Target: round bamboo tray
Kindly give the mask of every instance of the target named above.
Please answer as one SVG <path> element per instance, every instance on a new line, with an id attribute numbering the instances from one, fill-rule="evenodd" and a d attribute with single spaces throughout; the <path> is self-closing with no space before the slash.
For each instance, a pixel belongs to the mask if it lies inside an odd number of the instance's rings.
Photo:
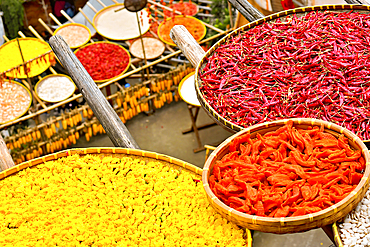
<path id="1" fill-rule="evenodd" d="M 165 49 L 165 46 L 163 42 L 156 38 L 150 37 L 143 37 L 142 39 L 144 44 L 144 48 L 146 59 L 150 60 L 156 58 L 160 56 L 164 53 Z M 129 49 L 131 54 L 135 57 L 142 59 L 144 59 L 143 51 L 141 41 L 141 39 L 137 39 L 131 44 Z"/>
<path id="2" fill-rule="evenodd" d="M 21 54 L 17 43 L 17 39 L 13 39 L 0 46 L 0 73 L 21 65 L 23 62 Z M 22 51 L 24 61 L 28 61 L 33 59 L 50 51 L 51 49 L 48 43 L 37 38 L 18 38 L 19 43 Z M 28 70 L 29 68 L 28 77 L 33 77 L 38 75 L 42 73 L 51 66 L 51 62 L 46 58 L 44 62 L 42 58 L 39 58 L 27 64 Z M 20 68 L 6 73 L 6 77 L 17 78 L 28 78 L 25 72 L 23 66 L 18 67 Z"/>
<path id="3" fill-rule="evenodd" d="M 53 35 L 58 35 L 58 32 L 60 32 L 60 30 L 71 27 L 80 27 L 84 29 L 88 32 L 88 35 L 85 41 L 73 46 L 69 45 L 70 48 L 73 49 L 80 47 L 86 44 L 91 38 L 91 32 L 89 28 L 82 24 L 78 23 L 68 23 L 61 26 L 54 31 Z M 64 37 L 62 34 L 61 36 L 66 40 L 66 41 L 68 45 L 68 37 Z"/>
<path id="4" fill-rule="evenodd" d="M 40 84 L 44 83 L 45 80 L 49 78 L 56 77 L 63 77 L 68 78 L 71 83 L 73 84 L 75 89 L 76 89 L 76 87 L 73 82 L 71 78 L 69 76 L 62 74 L 52 74 L 47 76 L 46 76 L 39 80 L 35 86 L 35 91 L 39 98 L 44 101 L 51 103 L 55 103 L 58 102 L 63 101 L 66 99 L 67 99 L 72 96 L 75 91 L 75 90 L 72 91 L 62 99 L 54 100 L 48 99 L 41 96 L 40 97 L 39 90 Z"/>
<path id="5" fill-rule="evenodd" d="M 17 84 L 18 86 L 26 91 L 30 99 L 27 107 L 25 107 L 23 111 L 15 117 L 6 121 L 2 122 L 0 120 L 0 124 L 3 124 L 11 122 L 19 118 L 25 114 L 29 109 L 32 103 L 32 98 L 31 93 L 28 88 L 27 88 L 22 84 L 15 81 L 11 80 L 11 83 Z M 1 86 L 0 88 L 0 94 L 1 92 Z"/>
<path id="6" fill-rule="evenodd" d="M 123 52 L 126 52 L 129 58 L 129 61 L 126 67 L 121 73 L 111 78 L 109 78 L 102 80 L 93 80 L 97 83 L 102 83 L 120 76 L 124 74 L 127 71 L 131 64 L 131 57 L 129 52 L 122 46 L 118 44 L 112 42 L 106 41 L 100 41 L 96 42 L 93 43 L 89 44 L 88 44 L 79 48 L 74 51 L 75 56 L 77 52 L 85 48 L 86 47 L 93 45 L 100 44 L 98 43 L 103 43 L 112 44 L 117 46 L 117 49 L 121 49 L 125 51 Z M 109 57 L 106 58 L 109 59 Z"/>
<path id="7" fill-rule="evenodd" d="M 248 229 L 281 234 L 286 233 L 292 233 L 306 231 L 314 228 L 318 228 L 327 225 L 332 224 L 346 215 L 360 202 L 369 186 L 368 178 L 370 173 L 370 166 L 367 165 L 363 177 L 357 186 L 346 198 L 330 207 L 315 213 L 301 216 L 276 218 L 268 217 L 254 216 L 237 211 L 227 206 L 216 197 L 209 187 L 209 177 L 213 168 L 214 164 L 229 152 L 229 146 L 231 141 L 235 138 L 245 133 L 250 133 L 253 139 L 257 133 L 262 135 L 267 132 L 275 130 L 284 125 L 289 119 L 284 119 L 255 125 L 245 129 L 232 136 L 219 145 L 215 151 L 208 158 L 203 169 L 202 180 L 205 191 L 211 204 L 216 210 L 230 221 Z M 293 118 L 294 126 L 301 128 L 306 128 L 309 126 L 319 126 L 324 125 L 325 131 L 336 136 L 342 134 L 349 139 L 349 143 L 352 148 L 356 150 L 362 150 L 362 156 L 365 158 L 366 164 L 370 163 L 370 155 L 368 150 L 364 143 L 354 134 L 348 130 L 335 124 L 320 120 L 303 118 Z"/>
<path id="8" fill-rule="evenodd" d="M 364 5 L 321 5 L 319 6 L 305 7 L 301 8 L 297 8 L 285 11 L 270 15 L 264 18 L 247 24 L 237 29 L 230 33 L 219 41 L 212 47 L 205 54 L 200 61 L 196 69 L 195 85 L 196 85 L 197 96 L 202 106 L 205 110 L 208 115 L 217 123 L 222 127 L 231 132 L 235 133 L 244 129 L 244 127 L 235 124 L 227 120 L 223 117 L 215 110 L 213 106 L 208 103 L 204 97 L 202 91 L 199 89 L 203 82 L 200 80 L 199 75 L 200 70 L 205 67 L 207 60 L 216 49 L 222 45 L 228 40 L 235 36 L 239 35 L 243 31 L 249 30 L 256 26 L 273 21 L 280 18 L 283 22 L 285 18 L 293 15 L 302 16 L 309 12 L 316 11 L 322 12 L 327 11 L 332 12 L 347 12 L 352 11 L 370 14 L 370 6 Z M 256 83 L 260 83 L 257 80 Z"/>
<path id="9" fill-rule="evenodd" d="M 97 12 L 94 17 L 92 22 L 95 29 L 100 35 L 108 39 L 115 40 L 127 40 L 136 38 L 140 36 L 136 14 L 125 9 L 122 10 L 125 4 L 115 4 L 106 7 Z M 146 10 L 142 10 L 137 13 L 139 17 L 141 25 L 141 34 L 145 33 L 149 30 L 150 26 L 149 22 L 149 18 Z"/>
<path id="10" fill-rule="evenodd" d="M 206 33 L 206 27 L 201 21 L 194 17 L 178 15 L 178 16 L 167 18 L 165 23 L 164 21 L 159 25 L 157 33 L 159 38 L 165 43 L 169 45 L 175 46 L 176 45 L 172 40 L 169 35 L 171 30 L 173 26 L 178 25 L 184 25 L 192 35 L 194 38 L 194 34 L 193 30 L 189 30 L 190 25 L 191 26 L 198 25 L 199 29 L 201 30 L 201 34 L 196 38 L 194 39 L 198 42 L 202 40 L 205 37 Z M 184 23 L 178 21 L 184 20 Z"/>
<path id="11" fill-rule="evenodd" d="M 121 158 L 129 156 L 133 156 L 137 158 L 141 158 L 148 161 L 152 160 L 156 161 L 160 161 L 164 163 L 168 166 L 179 170 L 184 169 L 197 175 L 201 176 L 203 170 L 191 164 L 175 158 L 165 155 L 153 152 L 132 149 L 120 148 L 87 148 L 85 149 L 72 149 L 66 150 L 34 159 L 20 164 L 0 172 L 0 180 L 12 175 L 19 171 L 27 168 L 36 166 L 43 163 L 76 154 L 82 156 L 89 154 L 97 155 L 102 157 L 107 156 L 111 156 Z M 251 232 L 247 229 L 245 229 L 245 238 L 247 247 L 252 247 L 252 239 Z"/>
<path id="12" fill-rule="evenodd" d="M 178 91 L 181 98 L 188 104 L 200 107 L 200 104 L 196 96 L 196 94 L 194 84 L 194 76 L 195 72 L 191 72 L 182 79 L 178 87 Z"/>

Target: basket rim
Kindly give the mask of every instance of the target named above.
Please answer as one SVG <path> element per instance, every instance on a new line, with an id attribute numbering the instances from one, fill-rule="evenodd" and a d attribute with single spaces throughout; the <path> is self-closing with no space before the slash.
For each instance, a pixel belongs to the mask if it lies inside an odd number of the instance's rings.
<path id="1" fill-rule="evenodd" d="M 343 247 L 343 243 L 340 237 L 338 227 L 335 221 L 332 225 L 332 229 L 334 236 L 334 241 L 337 247 Z"/>
<path id="2" fill-rule="evenodd" d="M 323 120 L 307 118 L 292 118 L 290 119 L 284 119 L 253 125 L 233 135 L 220 144 L 211 154 L 204 165 L 202 177 L 203 186 L 208 197 L 219 207 L 228 212 L 229 215 L 234 215 L 248 220 L 255 225 L 258 225 L 258 221 L 272 223 L 280 224 L 281 227 L 288 226 L 301 225 L 305 223 L 309 223 L 314 221 L 314 218 L 319 219 L 327 217 L 327 214 L 335 214 L 349 203 L 352 203 L 362 189 L 369 186 L 370 164 L 370 153 L 366 146 L 361 140 L 360 138 L 350 131 L 336 124 L 328 122 Z M 288 120 L 293 120 L 294 125 L 304 125 L 319 126 L 323 123 L 326 130 L 333 130 L 345 135 L 350 140 L 357 145 L 362 152 L 362 156 L 365 158 L 366 166 L 364 175 L 360 182 L 349 195 L 337 203 L 323 210 L 314 213 L 301 216 L 275 218 L 252 215 L 240 212 L 228 206 L 215 196 L 215 194 L 211 191 L 208 180 L 213 163 L 221 157 L 217 157 L 217 154 L 228 148 L 231 141 L 235 138 L 246 133 L 250 133 L 270 127 L 279 126 L 285 124 Z"/>
<path id="3" fill-rule="evenodd" d="M 123 46 L 113 42 L 107 41 L 98 41 L 93 43 L 87 44 L 76 49 L 73 53 L 76 55 L 76 53 L 86 47 L 97 44 L 102 43 L 112 44 L 117 46 L 124 50 L 127 54 L 129 58 L 129 61 L 126 68 L 118 75 L 114 77 L 102 80 L 94 80 L 94 82 L 98 83 L 102 83 L 107 81 L 112 80 L 121 76 L 128 70 L 130 66 L 132 61 L 131 59 L 131 55 Z"/>
<path id="4" fill-rule="evenodd" d="M 320 5 L 305 7 L 296 8 L 284 11 L 279 12 L 265 17 L 249 23 L 245 25 L 238 28 L 226 35 L 210 48 L 203 56 L 199 62 L 196 68 L 195 73 L 195 85 L 197 96 L 201 105 L 214 119 L 220 125 L 230 131 L 236 133 L 246 128 L 235 124 L 227 120 L 218 113 L 205 99 L 200 89 L 200 81 L 199 76 L 200 68 L 204 64 L 206 59 L 221 45 L 226 42 L 229 38 L 243 31 L 250 29 L 267 21 L 269 21 L 286 16 L 291 14 L 308 12 L 320 10 L 322 11 L 327 10 L 366 10 L 370 11 L 370 5 L 359 5 L 341 4 L 336 5 Z"/>
<path id="5" fill-rule="evenodd" d="M 151 158 L 167 162 L 171 164 L 177 165 L 186 169 L 190 170 L 198 175 L 202 175 L 202 169 L 192 164 L 182 160 L 163 154 L 155 152 L 135 149 L 115 147 L 116 148 L 108 147 L 91 147 L 87 148 L 76 148 L 63 150 L 55 153 L 50 154 L 40 157 L 24 162 L 0 172 L 0 180 L 14 173 L 29 167 L 31 167 L 50 161 L 69 156 L 76 154 L 80 154 L 84 155 L 91 154 L 122 154 L 139 156 L 144 157 Z"/>

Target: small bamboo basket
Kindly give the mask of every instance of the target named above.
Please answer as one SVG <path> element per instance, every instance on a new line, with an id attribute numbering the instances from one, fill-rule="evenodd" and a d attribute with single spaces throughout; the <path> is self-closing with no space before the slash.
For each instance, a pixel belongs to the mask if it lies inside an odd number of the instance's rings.
<path id="1" fill-rule="evenodd" d="M 229 207 L 218 199 L 211 190 L 209 186 L 209 180 L 214 164 L 229 152 L 229 146 L 231 141 L 235 138 L 246 133 L 251 133 L 251 138 L 255 138 L 257 133 L 262 135 L 268 132 L 273 131 L 285 125 L 288 119 L 258 124 L 245 129 L 232 136 L 219 145 L 215 151 L 209 156 L 203 169 L 202 180 L 205 191 L 212 206 L 222 215 L 230 221 L 235 223 L 240 226 L 253 230 L 280 234 L 300 232 L 332 224 L 347 215 L 362 199 L 369 186 L 368 178 L 370 173 L 370 156 L 367 148 L 360 138 L 348 130 L 332 123 L 316 119 L 298 118 L 292 118 L 295 127 L 306 129 L 309 126 L 319 126 L 324 125 L 326 132 L 332 134 L 337 137 L 342 134 L 349 139 L 349 145 L 355 150 L 362 150 L 362 155 L 366 162 L 366 169 L 360 182 L 357 186 L 346 198 L 330 207 L 315 213 L 301 216 L 276 218 L 268 217 L 255 216 L 237 211 Z"/>
<path id="2" fill-rule="evenodd" d="M 160 161 L 167 166 L 172 167 L 179 170 L 184 169 L 197 175 L 201 178 L 202 171 L 203 170 L 191 164 L 175 158 L 165 155 L 153 152 L 132 149 L 120 148 L 87 148 L 85 149 L 74 149 L 66 150 L 45 156 L 25 162 L 1 172 L 0 173 L 0 180 L 5 178 L 20 171 L 29 167 L 33 167 L 43 163 L 76 154 L 82 156 L 89 154 L 92 155 L 96 155 L 101 157 L 110 156 L 119 158 L 128 157 L 140 158 L 146 161 Z M 252 236 L 250 230 L 245 229 L 245 233 L 246 247 L 252 247 Z"/>

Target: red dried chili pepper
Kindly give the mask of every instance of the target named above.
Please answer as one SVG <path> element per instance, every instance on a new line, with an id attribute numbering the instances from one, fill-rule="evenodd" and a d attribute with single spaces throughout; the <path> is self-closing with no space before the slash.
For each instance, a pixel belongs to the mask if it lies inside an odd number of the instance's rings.
<path id="1" fill-rule="evenodd" d="M 231 36 L 214 51 L 206 60 L 205 67 L 201 69 L 199 75 L 202 81 L 200 89 L 206 101 L 223 117 L 229 121 L 241 127 L 247 127 L 254 124 L 277 119 L 293 117 L 303 117 L 320 118 L 337 124 L 347 128 L 363 139 L 370 138 L 369 128 L 370 118 L 370 75 L 370 50 L 369 45 L 370 39 L 364 34 L 370 32 L 370 24 L 368 15 L 355 12 L 346 13 L 328 12 L 310 12 L 304 16 L 298 17 L 294 15 L 289 22 L 282 23 L 280 19 L 263 23 L 245 31 L 240 31 L 236 36 Z"/>
<path id="2" fill-rule="evenodd" d="M 106 80 L 114 77 L 119 75 L 126 69 L 129 64 L 130 57 L 128 53 L 118 45 L 111 43 L 95 43 L 82 48 L 76 52 L 76 55 L 93 80 Z"/>

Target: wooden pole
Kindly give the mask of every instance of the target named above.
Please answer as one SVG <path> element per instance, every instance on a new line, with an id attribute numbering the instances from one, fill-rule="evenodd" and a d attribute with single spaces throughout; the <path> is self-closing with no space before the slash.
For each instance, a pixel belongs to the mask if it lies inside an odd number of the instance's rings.
<path id="1" fill-rule="evenodd" d="M 17 39 L 17 42 L 20 54 L 22 59 L 23 67 L 25 73 L 27 78 L 27 81 L 29 85 L 29 89 L 31 93 L 31 97 L 33 98 L 33 105 L 34 111 L 37 111 L 37 105 L 36 100 L 34 96 L 33 87 L 30 78 L 28 74 L 27 63 L 26 64 L 24 58 L 23 54 L 19 41 L 18 37 Z"/>
<path id="2" fill-rule="evenodd" d="M 100 4 L 104 7 L 103 8 L 107 7 L 101 0 L 97 0 L 99 4 Z"/>
<path id="3" fill-rule="evenodd" d="M 93 5 L 89 2 L 87 2 L 86 5 L 88 5 L 96 14 L 98 12 Z"/>
<path id="4" fill-rule="evenodd" d="M 43 27 L 49 32 L 49 34 L 53 35 L 53 32 L 47 24 L 46 26 L 46 24 L 40 17 L 38 20 Z"/>
<path id="5" fill-rule="evenodd" d="M 139 31 L 140 35 L 140 39 L 143 52 L 144 59 L 144 63 L 145 65 L 147 64 L 147 60 L 146 56 L 144 43 L 142 34 L 141 29 L 140 21 L 139 19 L 138 12 L 134 12 L 136 13 L 136 17 Z M 147 76 L 146 74 L 146 79 L 149 79 L 149 68 L 146 68 Z"/>
<path id="6" fill-rule="evenodd" d="M 246 0 L 228 0 L 249 22 L 252 22 L 263 18 L 266 17 L 251 4 Z"/>
<path id="7" fill-rule="evenodd" d="M 62 23 L 51 13 L 49 13 L 49 15 L 54 21 L 58 26 L 62 26 Z"/>
<path id="8" fill-rule="evenodd" d="M 28 25 L 29 30 L 39 39 L 43 41 L 45 41 L 39 33 L 30 25 L 29 27 Z"/>
<path id="9" fill-rule="evenodd" d="M 172 28 L 170 32 L 170 36 L 171 38 L 174 42 L 195 68 L 198 66 L 199 62 L 203 56 L 204 56 L 205 52 L 190 33 L 189 32 L 183 25 L 177 25 Z"/>
<path id="10" fill-rule="evenodd" d="M 11 156 L 7 147 L 6 148 L 6 144 L 3 139 L 1 133 L 0 136 L 0 172 L 12 167 L 15 166 L 14 162 Z"/>
<path id="11" fill-rule="evenodd" d="M 60 12 L 66 19 L 72 23 L 76 23 L 75 22 L 64 10 L 61 10 Z"/>
<path id="12" fill-rule="evenodd" d="M 139 149 L 138 145 L 132 137 L 130 133 L 120 119 L 90 76 L 75 55 L 68 46 L 61 36 L 57 35 L 50 38 L 49 42 L 51 47 L 75 83 L 89 105 L 100 122 L 115 146 L 120 147 Z"/>

